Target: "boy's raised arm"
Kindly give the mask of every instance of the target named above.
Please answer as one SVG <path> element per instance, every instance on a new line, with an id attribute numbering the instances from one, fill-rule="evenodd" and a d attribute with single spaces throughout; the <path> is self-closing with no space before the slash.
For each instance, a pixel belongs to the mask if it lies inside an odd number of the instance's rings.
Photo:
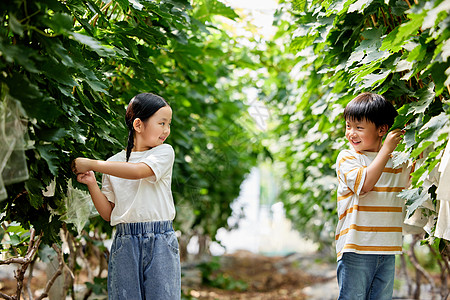
<path id="1" fill-rule="evenodd" d="M 395 129 L 387 134 L 386 138 L 381 148 L 376 157 L 373 161 L 367 168 L 366 173 L 366 177 L 361 191 L 364 193 L 371 191 L 375 185 L 378 181 L 381 175 L 390 156 L 397 146 L 401 140 L 403 133 L 403 131 L 399 129 Z"/>

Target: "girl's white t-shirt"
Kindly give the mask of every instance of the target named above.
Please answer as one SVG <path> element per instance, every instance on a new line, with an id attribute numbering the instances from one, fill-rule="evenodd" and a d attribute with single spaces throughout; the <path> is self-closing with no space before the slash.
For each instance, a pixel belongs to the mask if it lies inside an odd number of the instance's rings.
<path id="1" fill-rule="evenodd" d="M 172 170 L 175 156 L 173 148 L 168 144 L 163 144 L 146 151 L 136 152 L 131 152 L 129 162 L 136 163 L 145 163 L 153 170 L 154 175 L 147 178 L 135 180 L 126 179 L 104 174 L 102 180 L 102 191 L 109 201 L 116 205 L 112 211 L 110 224 L 113 226 L 122 223 L 129 223 L 174 220 L 175 214 L 175 209 L 171 189 Z M 109 158 L 107 161 L 115 161 L 126 162 L 126 151 L 124 150 Z"/>

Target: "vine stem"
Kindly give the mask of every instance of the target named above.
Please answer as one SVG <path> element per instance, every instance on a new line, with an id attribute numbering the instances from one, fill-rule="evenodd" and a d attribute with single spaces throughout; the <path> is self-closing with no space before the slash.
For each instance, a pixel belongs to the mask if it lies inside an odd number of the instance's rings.
<path id="1" fill-rule="evenodd" d="M 14 299 L 13 297 L 8 295 L 1 292 L 0 291 L 0 296 L 1 298 L 9 300 L 13 300 Z"/>
<path id="2" fill-rule="evenodd" d="M 411 262 L 416 270 L 416 275 L 418 275 L 417 279 L 421 276 L 425 277 L 426 280 L 430 283 L 432 292 L 434 293 L 436 288 L 433 280 L 429 273 L 422 267 L 418 261 L 417 257 L 416 257 L 414 249 L 416 244 L 420 238 L 420 236 L 418 235 L 413 235 L 413 240 L 410 245 L 410 250 L 409 248 L 408 255 L 409 257 Z M 417 280 L 416 285 L 417 290 L 420 295 L 420 282 L 421 281 Z"/>
<path id="3" fill-rule="evenodd" d="M 43 232 L 39 235 L 37 239 L 34 238 L 36 238 L 35 233 L 35 229 L 31 227 L 30 232 L 31 236 L 30 237 L 30 244 L 29 242 L 27 253 L 24 258 L 23 263 L 21 263 L 21 265 L 17 270 L 17 274 L 16 272 L 15 277 L 17 280 L 17 286 L 15 299 L 20 299 L 20 296 L 22 292 L 23 287 L 24 275 L 29 265 L 32 261 L 39 247 L 43 234 Z"/>
<path id="4" fill-rule="evenodd" d="M 53 243 L 52 247 L 56 252 L 57 253 L 58 261 L 59 261 L 58 268 L 47 283 L 45 289 L 41 295 L 36 299 L 39 300 L 43 299 L 47 297 L 50 290 L 56 280 L 62 273 L 64 266 L 64 260 L 61 249 L 54 244 Z"/>
<path id="5" fill-rule="evenodd" d="M 107 3 L 99 10 L 103 13 L 107 12 L 108 8 L 110 7 L 113 2 L 114 1 L 111 1 Z M 90 22 L 93 27 L 95 27 L 99 17 L 99 16 L 98 12 L 91 20 Z M 101 3 L 100 4 L 101 6 Z"/>
<path id="6" fill-rule="evenodd" d="M 410 4 L 409 0 L 405 0 L 407 3 L 409 8 L 411 8 L 411 4 Z M 415 1 L 416 1 L 417 0 L 415 0 Z"/>
<path id="7" fill-rule="evenodd" d="M 380 10 L 382 14 L 383 19 L 385 26 L 386 27 L 390 28 L 392 31 L 392 27 L 389 23 L 384 12 L 382 8 L 380 8 Z"/>

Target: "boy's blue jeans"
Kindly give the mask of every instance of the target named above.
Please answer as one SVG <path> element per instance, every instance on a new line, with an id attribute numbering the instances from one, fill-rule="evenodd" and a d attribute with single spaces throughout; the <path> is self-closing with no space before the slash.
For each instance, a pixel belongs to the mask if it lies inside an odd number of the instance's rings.
<path id="1" fill-rule="evenodd" d="M 117 224 L 116 228 L 116 232 L 111 249 L 111 253 L 108 268 L 108 298 L 111 300 L 147 299 L 156 300 L 179 300 L 181 297 L 181 275 L 179 251 L 177 238 L 173 229 L 171 221 L 162 221 L 160 222 L 130 223 Z"/>
<path id="2" fill-rule="evenodd" d="M 348 252 L 343 254 L 342 258 L 338 261 L 337 270 L 337 276 L 339 287 L 339 296 L 338 300 L 392 300 L 395 271 L 395 255 L 358 254 Z"/>

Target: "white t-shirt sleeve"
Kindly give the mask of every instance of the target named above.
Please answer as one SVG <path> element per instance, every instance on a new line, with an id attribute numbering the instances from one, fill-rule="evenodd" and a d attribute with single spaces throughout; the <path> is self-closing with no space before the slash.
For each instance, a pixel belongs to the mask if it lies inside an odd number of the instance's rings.
<path id="1" fill-rule="evenodd" d="M 101 190 L 102 192 L 107 198 L 110 202 L 115 203 L 115 195 L 112 188 L 109 175 L 103 174 L 102 179 L 102 186 Z"/>
<path id="2" fill-rule="evenodd" d="M 163 144 L 151 149 L 154 151 L 149 151 L 149 155 L 140 161 L 146 164 L 154 171 L 154 175 L 146 179 L 153 183 L 158 181 L 162 178 L 169 172 L 171 172 L 173 165 L 175 156 L 173 148 L 168 144 Z"/>
<path id="3" fill-rule="evenodd" d="M 366 168 L 357 157 L 355 154 L 348 150 L 344 150 L 339 154 L 336 167 L 339 183 L 341 187 L 345 187 L 350 190 L 354 193 L 359 195 L 363 186 L 366 175 Z"/>

